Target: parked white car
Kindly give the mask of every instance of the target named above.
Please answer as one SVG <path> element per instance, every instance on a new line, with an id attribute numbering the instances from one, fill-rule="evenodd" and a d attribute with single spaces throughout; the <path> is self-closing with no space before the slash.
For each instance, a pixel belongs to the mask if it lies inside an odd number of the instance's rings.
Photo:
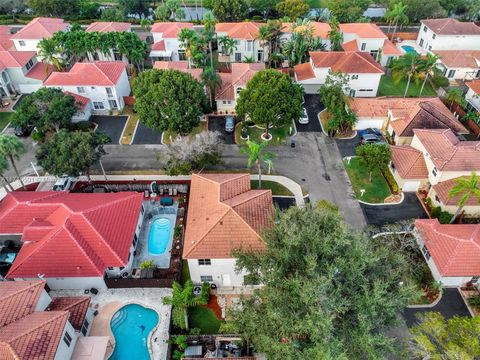
<path id="1" fill-rule="evenodd" d="M 55 183 L 52 190 L 55 191 L 69 191 L 73 186 L 75 182 L 75 178 L 67 176 L 61 176 Z"/>
<path id="2" fill-rule="evenodd" d="M 302 114 L 298 121 L 301 124 L 308 124 L 309 122 L 309 120 L 307 112 L 305 108 L 303 108 Z"/>

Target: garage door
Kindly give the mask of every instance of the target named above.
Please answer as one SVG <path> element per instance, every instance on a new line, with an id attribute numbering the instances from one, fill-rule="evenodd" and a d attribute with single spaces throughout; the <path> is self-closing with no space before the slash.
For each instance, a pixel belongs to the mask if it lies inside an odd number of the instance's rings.
<path id="1" fill-rule="evenodd" d="M 315 84 L 302 84 L 302 88 L 303 87 L 306 94 L 317 94 L 319 90 L 320 86 L 321 85 Z"/>
<path id="2" fill-rule="evenodd" d="M 417 191 L 420 185 L 420 181 L 406 181 L 403 186 L 402 190 L 405 191 Z"/>
<path id="3" fill-rule="evenodd" d="M 356 125 L 356 129 L 359 130 L 361 130 L 369 128 L 376 128 L 381 129 L 383 126 L 383 120 L 381 119 L 359 119 L 359 120 Z"/>

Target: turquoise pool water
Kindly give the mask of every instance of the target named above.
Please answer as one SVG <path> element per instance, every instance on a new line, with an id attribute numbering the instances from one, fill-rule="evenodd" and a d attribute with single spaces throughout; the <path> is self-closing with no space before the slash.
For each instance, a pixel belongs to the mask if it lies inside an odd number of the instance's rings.
<path id="1" fill-rule="evenodd" d="M 157 218 L 152 222 L 150 229 L 148 241 L 148 250 L 149 254 L 154 255 L 160 255 L 164 253 L 170 240 L 171 234 L 171 224 L 169 219 L 165 218 Z"/>
<path id="2" fill-rule="evenodd" d="M 111 329 L 115 338 L 115 346 L 114 351 L 109 360 L 151 360 L 148 348 L 148 336 L 153 329 L 158 323 L 159 317 L 156 311 L 149 309 L 137 304 L 130 304 L 121 308 L 115 313 L 110 322 Z"/>
<path id="3" fill-rule="evenodd" d="M 408 53 L 416 53 L 417 55 L 417 52 L 413 46 L 408 45 L 405 45 L 401 46 L 402 48 L 403 49 Z"/>

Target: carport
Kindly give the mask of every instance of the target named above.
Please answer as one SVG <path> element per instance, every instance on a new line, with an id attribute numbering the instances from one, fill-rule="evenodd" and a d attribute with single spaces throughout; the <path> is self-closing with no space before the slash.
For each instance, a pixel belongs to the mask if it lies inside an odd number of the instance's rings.
<path id="1" fill-rule="evenodd" d="M 96 115 L 91 117 L 90 121 L 97 124 L 96 132 L 102 132 L 109 136 L 113 144 L 118 144 L 124 129 L 128 116 L 100 116 Z"/>

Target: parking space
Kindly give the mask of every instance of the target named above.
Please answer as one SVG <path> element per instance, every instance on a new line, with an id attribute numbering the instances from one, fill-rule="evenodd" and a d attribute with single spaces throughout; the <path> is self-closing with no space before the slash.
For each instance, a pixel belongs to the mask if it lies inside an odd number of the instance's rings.
<path id="1" fill-rule="evenodd" d="M 127 120 L 129 116 L 97 116 L 99 115 L 90 117 L 90 121 L 97 124 L 96 132 L 102 132 L 109 136 L 113 144 L 118 144 Z"/>
<path id="2" fill-rule="evenodd" d="M 226 144 L 235 144 L 234 133 L 227 133 L 225 130 L 225 116 L 209 116 L 208 119 L 208 130 L 211 131 L 217 131 L 220 133 L 223 140 Z"/>
<path id="3" fill-rule="evenodd" d="M 295 206 L 296 202 L 294 197 L 283 197 L 273 196 L 273 202 L 279 209 L 284 210 L 285 210 L 292 206 Z"/>
<path id="4" fill-rule="evenodd" d="M 297 132 L 322 132 L 321 127 L 318 118 L 318 113 L 324 109 L 324 105 L 320 101 L 318 95 L 314 94 L 305 94 L 305 102 L 304 107 L 306 108 L 309 119 L 309 124 L 300 124 L 296 121 Z"/>
<path id="5" fill-rule="evenodd" d="M 359 143 L 360 141 L 358 134 L 355 138 L 351 139 L 335 139 L 338 148 L 341 154 L 342 158 L 348 156 L 355 156 L 356 154 L 355 149 Z"/>
<path id="6" fill-rule="evenodd" d="M 132 144 L 139 145 L 157 144 L 155 145 L 161 144 L 162 133 L 158 131 L 151 129 L 143 124 L 139 122 L 138 124 Z"/>

